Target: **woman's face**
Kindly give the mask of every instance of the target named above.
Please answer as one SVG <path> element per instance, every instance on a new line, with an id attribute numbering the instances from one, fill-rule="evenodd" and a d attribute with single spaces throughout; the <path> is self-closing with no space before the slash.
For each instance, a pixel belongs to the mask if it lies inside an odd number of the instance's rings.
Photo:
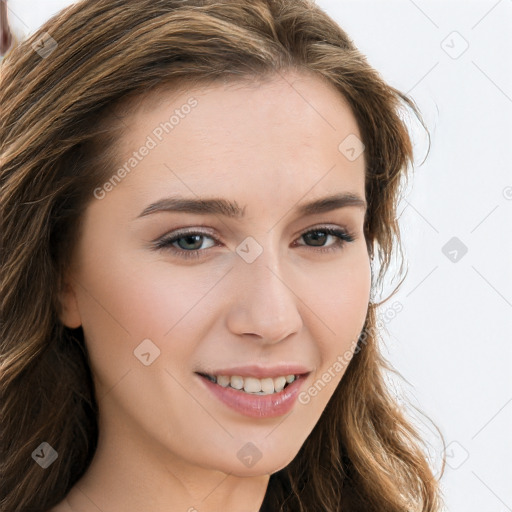
<path id="1" fill-rule="evenodd" d="M 140 457 L 157 457 L 171 468 L 177 464 L 243 476 L 270 474 L 290 463 L 317 422 L 344 373 L 366 318 L 370 289 L 370 264 L 363 232 L 365 211 L 364 160 L 358 127 L 352 112 L 339 93 L 314 76 L 288 73 L 259 85 L 217 84 L 180 92 L 159 92 L 124 121 L 128 128 L 120 146 L 119 169 L 112 169 L 103 187 L 97 188 L 85 213 L 83 228 L 74 258 L 61 320 L 70 327 L 82 325 L 100 406 L 100 434 Z M 282 377 L 301 373 L 300 378 L 273 396 L 250 393 L 260 385 L 266 392 L 284 385 Z M 224 375 L 215 385 L 200 374 Z M 345 193 L 360 197 L 362 203 L 342 200 Z M 248 392 L 230 388 L 245 386 Z"/>

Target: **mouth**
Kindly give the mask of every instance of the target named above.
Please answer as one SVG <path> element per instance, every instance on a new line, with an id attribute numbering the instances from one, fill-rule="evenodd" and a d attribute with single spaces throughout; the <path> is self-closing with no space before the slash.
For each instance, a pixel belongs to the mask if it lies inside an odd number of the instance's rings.
<path id="1" fill-rule="evenodd" d="M 307 377 L 312 372 L 302 373 L 291 373 L 289 366 L 283 373 L 283 368 L 271 370 L 273 371 L 246 367 L 242 369 L 228 371 L 224 370 L 215 375 L 202 372 L 194 372 L 211 394 L 231 409 L 242 415 L 258 419 L 282 417 L 290 412 L 294 408 L 299 393 Z M 262 377 L 252 376 L 256 373 Z"/>
<path id="2" fill-rule="evenodd" d="M 261 396 L 266 395 L 271 395 L 279 393 L 288 387 L 295 381 L 308 375 L 307 373 L 303 374 L 291 374 L 274 377 L 268 377 L 260 378 L 248 376 L 234 375 L 212 375 L 205 373 L 195 372 L 200 376 L 207 380 L 224 388 L 228 388 L 248 394 Z"/>

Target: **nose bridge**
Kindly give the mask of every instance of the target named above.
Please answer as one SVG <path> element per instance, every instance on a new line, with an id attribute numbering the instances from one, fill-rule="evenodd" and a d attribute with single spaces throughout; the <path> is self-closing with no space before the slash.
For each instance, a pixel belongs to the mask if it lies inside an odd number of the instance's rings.
<path id="1" fill-rule="evenodd" d="M 236 334 L 253 334 L 258 336 L 267 343 L 275 343 L 300 330 L 302 324 L 302 320 L 298 306 L 300 301 L 293 292 L 293 283 L 287 283 L 281 262 L 280 249 L 275 243 L 272 247 L 271 236 L 266 236 L 266 246 L 260 245 L 259 254 L 250 264 L 243 254 L 237 261 L 235 275 L 238 290 L 232 303 L 229 318 L 229 326 Z M 253 246 L 253 250 L 258 249 Z"/>

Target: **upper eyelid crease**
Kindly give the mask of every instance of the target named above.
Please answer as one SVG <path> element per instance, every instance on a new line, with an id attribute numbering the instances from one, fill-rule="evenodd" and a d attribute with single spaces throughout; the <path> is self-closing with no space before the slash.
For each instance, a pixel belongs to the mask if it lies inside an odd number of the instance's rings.
<path id="1" fill-rule="evenodd" d="M 241 208 L 236 201 L 232 202 L 221 198 L 214 198 L 194 199 L 178 197 L 168 197 L 151 204 L 142 211 L 137 218 L 144 217 L 155 213 L 164 212 L 182 212 L 205 215 L 209 214 L 226 216 L 230 218 L 241 219 L 245 216 L 246 206 Z M 305 216 L 323 213 L 349 206 L 361 208 L 366 212 L 367 204 L 359 195 L 347 192 L 328 196 L 299 205 L 295 208 L 299 215 Z"/>

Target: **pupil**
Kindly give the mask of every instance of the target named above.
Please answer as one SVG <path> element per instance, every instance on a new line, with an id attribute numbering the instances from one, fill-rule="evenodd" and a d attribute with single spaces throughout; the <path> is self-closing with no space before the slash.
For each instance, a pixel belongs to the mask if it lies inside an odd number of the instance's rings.
<path id="1" fill-rule="evenodd" d="M 187 247 L 186 244 L 181 244 L 186 246 L 180 248 L 188 249 L 192 249 L 192 250 L 196 249 L 201 246 L 203 236 L 201 235 L 188 235 L 179 239 L 178 243 L 180 244 L 181 240 L 182 241 L 186 241 L 186 243 L 190 243 L 190 244 L 194 245 L 194 243 L 199 243 L 197 247 Z"/>
<path id="2" fill-rule="evenodd" d="M 325 241 L 325 237 L 328 235 L 321 231 L 314 231 L 316 232 L 309 233 L 304 236 L 309 237 L 310 241 L 314 241 L 313 245 L 317 245 L 320 246 L 324 245 Z M 320 236 L 317 235 L 320 234 Z M 321 243 L 316 243 L 319 242 Z"/>

